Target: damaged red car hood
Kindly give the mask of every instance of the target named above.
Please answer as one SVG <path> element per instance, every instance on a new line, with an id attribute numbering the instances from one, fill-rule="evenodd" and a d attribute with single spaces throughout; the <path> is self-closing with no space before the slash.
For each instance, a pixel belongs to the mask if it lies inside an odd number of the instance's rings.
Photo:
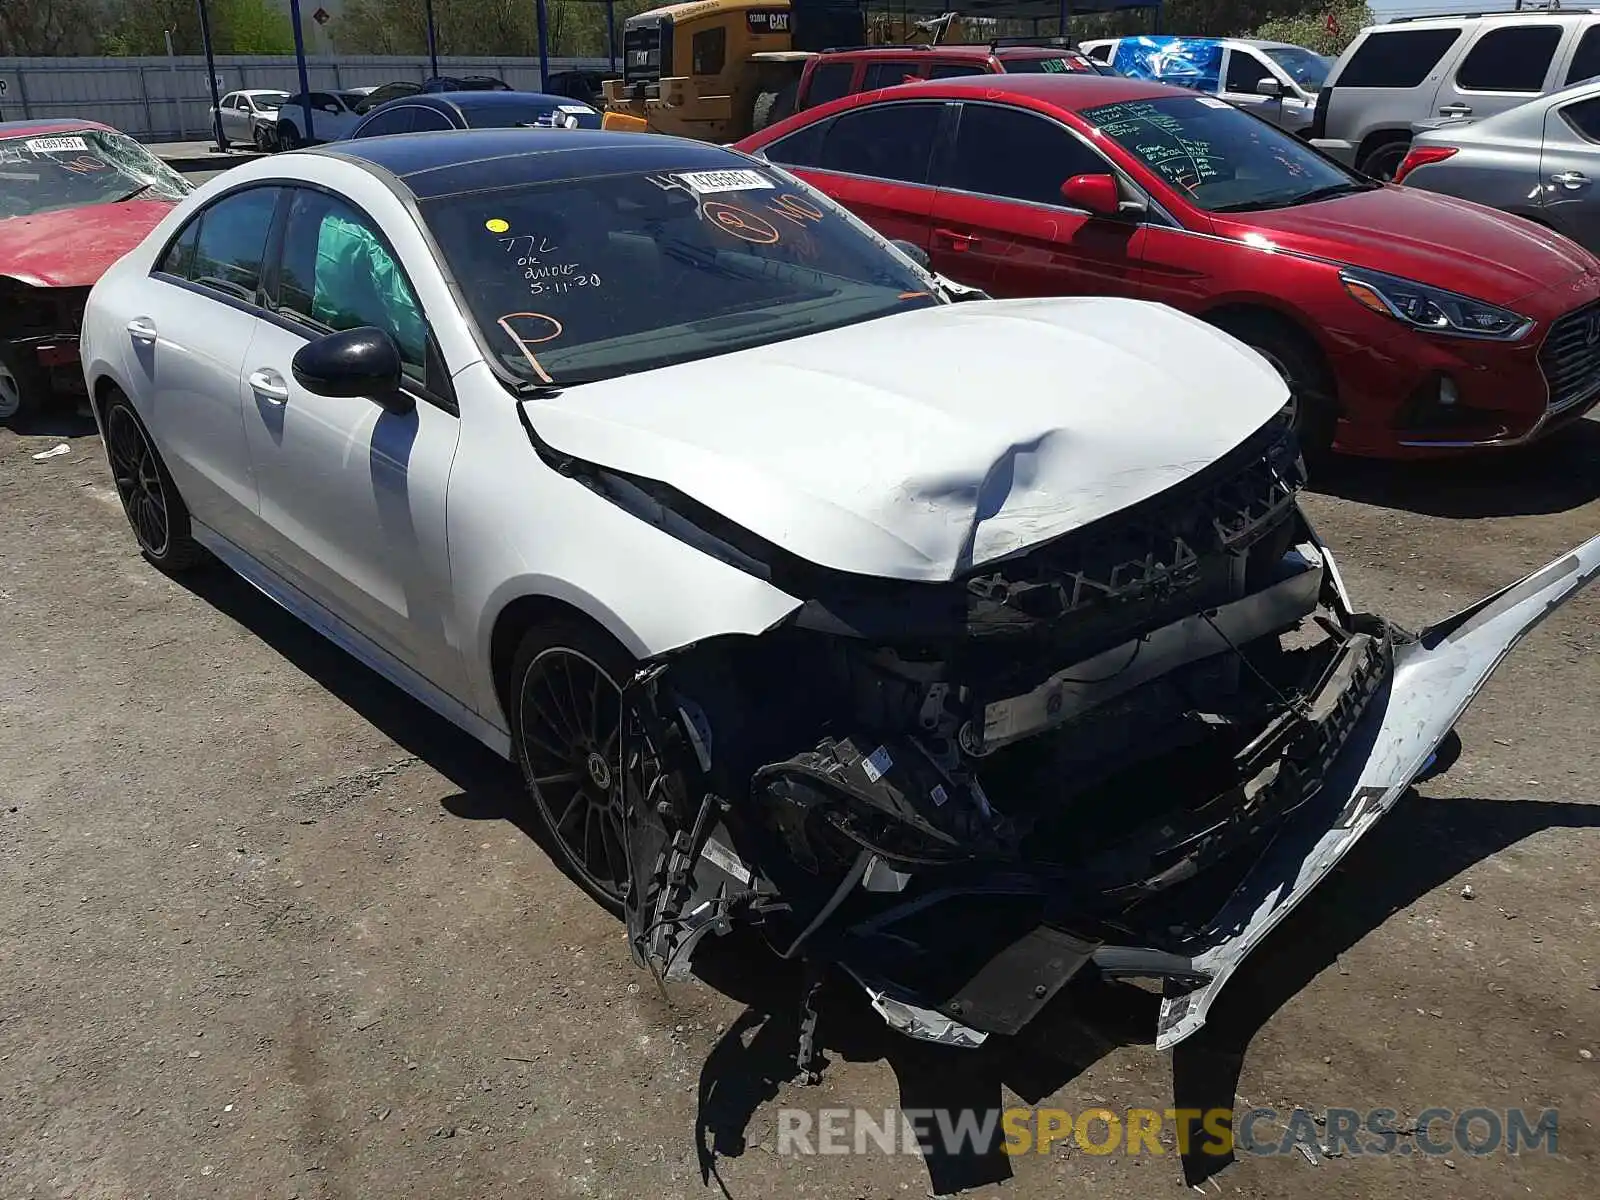
<path id="1" fill-rule="evenodd" d="M 882 578 L 941 581 L 1103 518 L 1182 482 L 1263 428 L 1288 399 L 1283 381 L 1262 357 L 1211 327 L 1162 305 L 1107 297 L 975 301 L 926 308 L 570 389 L 523 403 L 536 435 L 557 450 L 614 470 L 663 482 L 766 540 L 823 567 Z"/>
<path id="2" fill-rule="evenodd" d="M 172 203 L 160 200 L 141 200 L 86 206 L 0 220 L 0 273 L 37 287 L 91 287 L 110 266 L 139 243 L 171 211 Z"/>

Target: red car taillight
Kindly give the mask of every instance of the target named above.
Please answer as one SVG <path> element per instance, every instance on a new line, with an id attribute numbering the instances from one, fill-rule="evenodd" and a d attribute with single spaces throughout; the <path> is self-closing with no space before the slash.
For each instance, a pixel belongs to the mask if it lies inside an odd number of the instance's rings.
<path id="1" fill-rule="evenodd" d="M 1399 185 L 1410 172 L 1420 167 L 1444 161 L 1458 152 L 1457 147 L 1437 146 L 1423 146 L 1411 148 L 1395 172 L 1391 182 Z"/>

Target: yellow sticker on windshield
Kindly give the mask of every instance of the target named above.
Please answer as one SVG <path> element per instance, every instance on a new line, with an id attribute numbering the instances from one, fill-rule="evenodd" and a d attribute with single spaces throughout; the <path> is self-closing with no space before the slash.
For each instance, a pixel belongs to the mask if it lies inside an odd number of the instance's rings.
<path id="1" fill-rule="evenodd" d="M 510 227 L 509 222 L 503 219 L 497 218 L 491 218 L 485 222 L 485 226 L 489 231 L 498 234 L 506 233 Z"/>

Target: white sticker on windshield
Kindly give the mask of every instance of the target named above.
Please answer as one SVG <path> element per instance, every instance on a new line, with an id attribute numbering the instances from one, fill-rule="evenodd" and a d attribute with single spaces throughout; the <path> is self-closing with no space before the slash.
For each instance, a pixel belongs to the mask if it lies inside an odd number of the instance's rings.
<path id="1" fill-rule="evenodd" d="M 564 113 L 584 115 L 597 111 L 588 105 L 578 104 L 562 104 L 558 106 L 559 111 Z"/>
<path id="2" fill-rule="evenodd" d="M 1228 103 L 1224 101 L 1209 97 L 1201 96 L 1196 98 L 1198 102 L 1209 107 L 1218 108 L 1223 108 L 1230 107 Z"/>
<path id="3" fill-rule="evenodd" d="M 675 177 L 692 191 L 704 195 L 747 190 L 772 189 L 775 185 L 756 170 L 723 170 L 679 174 Z"/>
<path id="4" fill-rule="evenodd" d="M 73 151 L 86 151 L 88 147 L 83 137 L 76 136 L 31 139 L 25 142 L 26 149 L 35 153 L 43 153 Z"/>

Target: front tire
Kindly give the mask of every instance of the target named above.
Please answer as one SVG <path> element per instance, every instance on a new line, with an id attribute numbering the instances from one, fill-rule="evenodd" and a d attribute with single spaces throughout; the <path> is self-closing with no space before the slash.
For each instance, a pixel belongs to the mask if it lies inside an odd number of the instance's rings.
<path id="1" fill-rule="evenodd" d="M 174 574 L 191 569 L 206 560 L 206 551 L 192 538 L 189 513 L 139 416 L 125 395 L 116 390 L 107 403 L 104 418 L 106 452 L 120 500 L 143 556 L 159 569 Z"/>
<path id="2" fill-rule="evenodd" d="M 608 636 L 574 618 L 559 618 L 527 631 L 515 656 L 506 690 L 515 752 L 538 817 L 549 835 L 549 849 L 558 866 L 609 912 L 621 916 L 629 877 L 624 811 L 622 747 L 622 689 L 639 664 Z"/>
<path id="3" fill-rule="evenodd" d="M 283 122 L 278 125 L 278 141 L 280 148 L 286 151 L 291 151 L 297 149 L 303 144 L 296 127 L 287 122 Z"/>
<path id="4" fill-rule="evenodd" d="M 22 347 L 0 346 L 0 425 L 20 425 L 36 414 L 43 405 L 49 386 L 48 377 L 27 349 Z"/>
<path id="5" fill-rule="evenodd" d="M 758 93 L 753 104 L 751 119 L 751 132 L 758 132 L 784 119 L 793 114 L 798 83 L 791 81 L 778 90 L 765 90 Z"/>
<path id="6" fill-rule="evenodd" d="M 1216 320 L 1217 326 L 1255 350 L 1276 369 L 1290 390 L 1288 415 L 1307 463 L 1323 462 L 1331 452 L 1337 427 L 1337 391 L 1335 382 L 1317 350 L 1305 335 L 1283 321 L 1253 314 L 1236 314 Z"/>

